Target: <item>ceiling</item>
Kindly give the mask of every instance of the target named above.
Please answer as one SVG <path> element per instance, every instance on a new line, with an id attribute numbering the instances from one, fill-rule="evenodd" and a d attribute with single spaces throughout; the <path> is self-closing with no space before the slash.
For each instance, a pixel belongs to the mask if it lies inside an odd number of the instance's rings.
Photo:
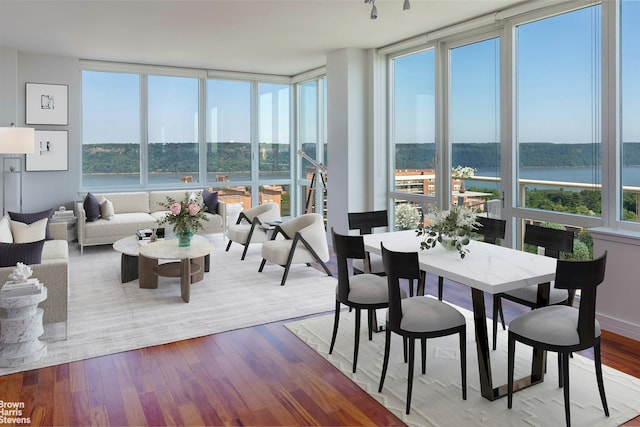
<path id="1" fill-rule="evenodd" d="M 517 0 L 411 0 L 411 10 L 402 11 L 403 0 L 377 0 L 378 20 L 369 19 L 371 6 L 360 0 L 298 0 L 282 1 L 260 0 L 86 0 L 64 1 L 0 0 L 0 45 L 17 49 L 21 52 L 61 55 L 86 59 L 292 76 L 325 65 L 327 53 L 342 48 L 371 48 L 383 46 L 507 8 L 523 1 Z"/>

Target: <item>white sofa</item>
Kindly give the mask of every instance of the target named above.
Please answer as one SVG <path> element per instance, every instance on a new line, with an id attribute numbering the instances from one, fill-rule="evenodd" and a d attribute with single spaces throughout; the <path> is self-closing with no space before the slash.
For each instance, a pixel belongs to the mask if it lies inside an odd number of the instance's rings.
<path id="1" fill-rule="evenodd" d="M 161 204 L 166 204 L 168 196 L 178 201 L 184 200 L 185 194 L 195 193 L 201 199 L 202 191 L 194 190 L 174 190 L 170 191 L 164 191 L 108 193 L 92 193 L 99 201 L 103 196 L 113 204 L 114 216 L 110 219 L 99 218 L 95 221 L 88 222 L 82 201 L 76 203 L 77 227 L 78 241 L 82 254 L 84 246 L 111 244 L 122 238 L 134 235 L 138 229 L 157 228 L 159 219 L 163 218 L 169 211 Z M 226 206 L 224 202 L 218 201 L 217 214 L 205 213 L 209 221 L 202 221 L 203 229 L 197 233 L 204 234 L 223 233 L 223 240 L 226 227 Z M 166 231 L 172 232 L 170 224 L 164 224 Z"/>
<path id="2" fill-rule="evenodd" d="M 39 306 L 44 310 L 43 319 L 43 324 L 66 322 L 68 307 L 68 289 L 69 277 L 68 268 L 69 256 L 66 223 L 49 223 L 49 229 L 52 239 L 45 241 L 42 251 L 41 263 L 29 265 L 33 272 L 32 277 L 39 279 L 47 288 L 48 296 Z M 0 267 L 0 285 L 5 283 L 15 267 Z"/>

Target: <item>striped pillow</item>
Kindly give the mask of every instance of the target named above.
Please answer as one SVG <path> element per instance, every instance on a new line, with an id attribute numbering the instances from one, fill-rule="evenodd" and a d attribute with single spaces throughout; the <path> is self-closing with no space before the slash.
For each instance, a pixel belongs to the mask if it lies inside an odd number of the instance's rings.
<path id="1" fill-rule="evenodd" d="M 15 266 L 19 262 L 29 265 L 41 263 L 42 252 L 45 241 L 41 239 L 40 241 L 27 243 L 0 243 L 0 267 L 8 267 Z"/>

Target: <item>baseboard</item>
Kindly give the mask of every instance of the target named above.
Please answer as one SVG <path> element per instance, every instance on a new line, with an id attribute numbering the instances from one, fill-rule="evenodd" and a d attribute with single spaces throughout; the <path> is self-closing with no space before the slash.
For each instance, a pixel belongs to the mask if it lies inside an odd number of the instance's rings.
<path id="1" fill-rule="evenodd" d="M 597 314 L 597 318 L 600 323 L 602 329 L 640 342 L 640 325 L 629 323 L 616 318 L 600 314 Z"/>

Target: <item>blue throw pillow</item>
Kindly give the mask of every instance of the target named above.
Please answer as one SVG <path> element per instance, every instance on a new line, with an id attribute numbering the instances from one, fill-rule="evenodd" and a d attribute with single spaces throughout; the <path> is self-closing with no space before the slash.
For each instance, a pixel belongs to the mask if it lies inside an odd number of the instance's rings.
<path id="1" fill-rule="evenodd" d="M 28 225 L 40 220 L 46 218 L 50 220 L 54 209 L 49 209 L 44 211 L 33 213 L 26 213 L 8 212 L 9 216 L 12 221 L 20 222 Z M 47 225 L 45 237 L 45 240 L 51 240 L 48 223 Z"/>
<path id="2" fill-rule="evenodd" d="M 0 243 L 0 267 L 14 267 L 19 262 L 29 265 L 41 263 L 42 252 L 45 240 L 39 240 L 41 241 L 26 243 Z"/>
<path id="3" fill-rule="evenodd" d="M 97 199 L 93 194 L 89 192 L 85 197 L 83 204 L 84 209 L 86 214 L 86 222 L 92 222 L 98 220 L 100 217 L 100 205 Z"/>
<path id="4" fill-rule="evenodd" d="M 211 192 L 205 189 L 202 194 L 203 201 L 207 208 L 207 212 L 213 214 L 217 214 L 218 200 L 218 192 Z"/>

